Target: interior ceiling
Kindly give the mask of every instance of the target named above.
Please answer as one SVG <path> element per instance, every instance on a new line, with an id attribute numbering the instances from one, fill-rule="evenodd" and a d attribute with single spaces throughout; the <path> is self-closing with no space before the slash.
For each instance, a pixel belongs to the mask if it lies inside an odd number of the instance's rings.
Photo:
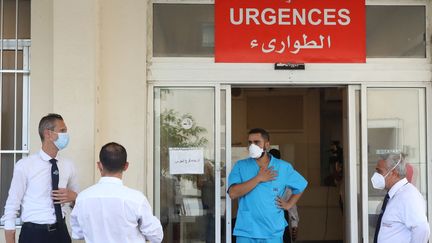
<path id="1" fill-rule="evenodd" d="M 303 86 L 295 87 L 288 87 L 273 86 L 269 87 L 257 87 L 253 88 L 235 87 L 231 88 L 231 95 L 236 98 L 241 96 L 249 91 L 252 91 L 256 93 L 261 92 L 265 93 L 278 92 L 279 96 L 284 90 L 289 91 L 292 95 L 292 91 L 296 89 L 306 90 L 314 90 L 319 89 L 323 91 L 324 100 L 328 102 L 341 101 L 342 99 L 342 94 L 341 89 L 346 87 L 340 87 L 342 86 L 336 87 L 307 87 Z"/>

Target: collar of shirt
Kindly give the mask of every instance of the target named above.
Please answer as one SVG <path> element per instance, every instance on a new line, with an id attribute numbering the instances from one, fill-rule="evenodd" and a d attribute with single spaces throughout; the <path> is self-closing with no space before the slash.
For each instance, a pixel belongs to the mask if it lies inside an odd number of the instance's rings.
<path id="1" fill-rule="evenodd" d="M 119 185 L 123 185 L 123 184 L 122 180 L 116 177 L 105 176 L 100 178 L 99 183 L 109 183 Z"/>
<path id="2" fill-rule="evenodd" d="M 274 156 L 270 156 L 270 159 L 268 167 L 274 166 L 274 165 L 276 158 Z"/>
<path id="3" fill-rule="evenodd" d="M 46 152 L 41 149 L 39 152 L 39 155 L 42 160 L 48 162 L 52 159 L 51 156 L 49 156 Z M 56 159 L 58 160 L 56 156 L 55 160 Z"/>
<path id="4" fill-rule="evenodd" d="M 405 178 L 404 178 L 400 180 L 392 186 L 388 193 L 390 199 L 396 194 L 398 190 L 406 184 L 408 183 L 408 180 Z"/>

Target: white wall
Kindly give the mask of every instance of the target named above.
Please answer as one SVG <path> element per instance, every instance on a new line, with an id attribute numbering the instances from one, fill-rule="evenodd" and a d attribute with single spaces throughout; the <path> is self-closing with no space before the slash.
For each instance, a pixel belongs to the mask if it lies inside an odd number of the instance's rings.
<path id="1" fill-rule="evenodd" d="M 101 145 L 114 140 L 126 146 L 130 166 L 124 177 L 126 185 L 144 191 L 146 183 L 145 157 L 146 137 L 146 102 L 147 98 L 146 81 L 146 23 L 147 1 L 135 0 L 116 1 L 112 0 L 39 0 L 31 2 L 31 31 L 32 35 L 31 58 L 31 73 L 30 150 L 34 152 L 40 150 L 40 140 L 36 130 L 41 117 L 53 111 L 64 116 L 71 138 L 70 146 L 60 153 L 74 160 L 78 169 L 80 186 L 84 188 L 97 181 L 98 173 L 95 169 L 95 165 Z M 3 231 L 0 229 L 0 243 L 4 242 Z"/>
<path id="2" fill-rule="evenodd" d="M 95 81 L 97 80 L 98 46 L 97 17 L 95 14 L 97 10 L 97 1 L 79 0 L 81 1 L 59 1 L 53 1 L 53 81 L 52 89 L 53 105 L 53 111 L 62 114 L 68 126 L 68 130 L 71 136 L 71 140 L 70 147 L 63 153 L 74 160 L 78 168 L 81 187 L 85 187 L 93 183 L 95 136 Z M 39 62 L 44 61 L 36 59 L 34 62 Z M 37 80 L 33 80 L 33 84 L 37 84 Z M 39 48 L 35 45 L 34 49 Z"/>
<path id="3" fill-rule="evenodd" d="M 147 138 L 145 134 L 146 128 L 146 103 L 147 99 L 146 76 L 146 27 L 147 19 L 146 15 L 147 1 L 137 0 L 118 1 L 114 0 L 105 0 L 100 3 L 100 64 L 100 81 L 97 86 L 96 125 L 96 152 L 98 153 L 101 146 L 108 142 L 115 141 L 124 145 L 128 153 L 128 158 L 130 166 L 124 177 L 126 185 L 145 191 L 145 184 L 147 176 L 145 165 L 152 161 L 145 161 Z"/>

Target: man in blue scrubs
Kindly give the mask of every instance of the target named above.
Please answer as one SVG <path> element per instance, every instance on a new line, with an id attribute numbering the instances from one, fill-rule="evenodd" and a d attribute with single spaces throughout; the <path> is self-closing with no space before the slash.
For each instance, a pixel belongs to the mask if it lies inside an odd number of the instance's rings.
<path id="1" fill-rule="evenodd" d="M 237 218 L 233 234 L 237 237 L 237 243 L 245 243 L 249 242 L 264 243 L 282 243 L 284 230 L 287 225 L 283 211 L 287 210 L 296 204 L 307 185 L 307 181 L 288 163 L 282 160 L 273 157 L 267 153 L 270 145 L 268 132 L 260 128 L 256 128 L 249 131 L 248 139 L 249 145 L 249 158 L 243 160 L 239 160 L 234 166 L 228 178 L 228 192 L 231 199 L 239 199 L 239 206 L 237 214 Z M 281 199 L 287 186 L 292 190 L 293 194 L 287 202 Z"/>

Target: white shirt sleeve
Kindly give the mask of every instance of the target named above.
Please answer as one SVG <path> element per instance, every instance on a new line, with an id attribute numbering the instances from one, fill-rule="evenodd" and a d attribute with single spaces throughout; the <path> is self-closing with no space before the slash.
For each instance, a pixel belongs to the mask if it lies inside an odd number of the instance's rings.
<path id="1" fill-rule="evenodd" d="M 7 230 L 15 230 L 15 223 L 21 204 L 23 197 L 27 187 L 26 184 L 26 178 L 25 173 L 20 166 L 16 165 L 14 169 L 13 177 L 12 179 L 8 197 L 5 206 L 5 212 L 3 218 L 5 222 L 4 229 Z"/>
<path id="2" fill-rule="evenodd" d="M 75 239 L 81 240 L 84 239 L 84 234 L 82 229 L 79 223 L 78 217 L 79 211 L 79 206 L 77 203 L 71 213 L 70 218 L 70 222 L 72 234 L 72 238 Z"/>
<path id="3" fill-rule="evenodd" d="M 68 181 L 67 188 L 68 188 L 77 193 L 79 192 L 79 186 L 77 174 L 75 166 L 72 163 L 71 166 L 71 177 Z"/>
<path id="4" fill-rule="evenodd" d="M 409 205 L 404 203 L 404 211 L 403 209 L 405 219 L 405 223 L 407 227 L 411 232 L 411 243 L 427 243 L 429 239 L 430 231 L 429 226 L 426 215 L 426 203 L 420 195 L 418 198 L 414 197 L 410 200 Z"/>
<path id="5" fill-rule="evenodd" d="M 423 222 L 423 223 L 411 228 L 411 239 L 410 243 L 427 243 L 429 239 L 430 232 L 429 225 L 427 222 Z"/>
<path id="6" fill-rule="evenodd" d="M 148 201 L 144 198 L 143 202 L 142 202 L 138 211 L 138 215 L 139 229 L 146 239 L 147 240 L 153 243 L 157 243 L 162 242 L 163 236 L 163 232 L 161 224 L 159 220 L 152 214 L 152 210 L 150 205 Z"/>
<path id="7" fill-rule="evenodd" d="M 289 217 L 289 221 L 288 223 L 290 227 L 298 227 L 299 219 L 299 217 L 297 207 L 295 204 L 294 206 L 289 209 L 288 212 Z M 287 202 L 292 195 L 292 191 L 290 188 L 286 188 L 285 191 L 283 198 Z"/>
<path id="8" fill-rule="evenodd" d="M 293 207 L 292 207 L 288 210 L 289 220 L 289 226 L 292 227 L 298 227 L 299 219 L 297 207 L 295 204 Z"/>

